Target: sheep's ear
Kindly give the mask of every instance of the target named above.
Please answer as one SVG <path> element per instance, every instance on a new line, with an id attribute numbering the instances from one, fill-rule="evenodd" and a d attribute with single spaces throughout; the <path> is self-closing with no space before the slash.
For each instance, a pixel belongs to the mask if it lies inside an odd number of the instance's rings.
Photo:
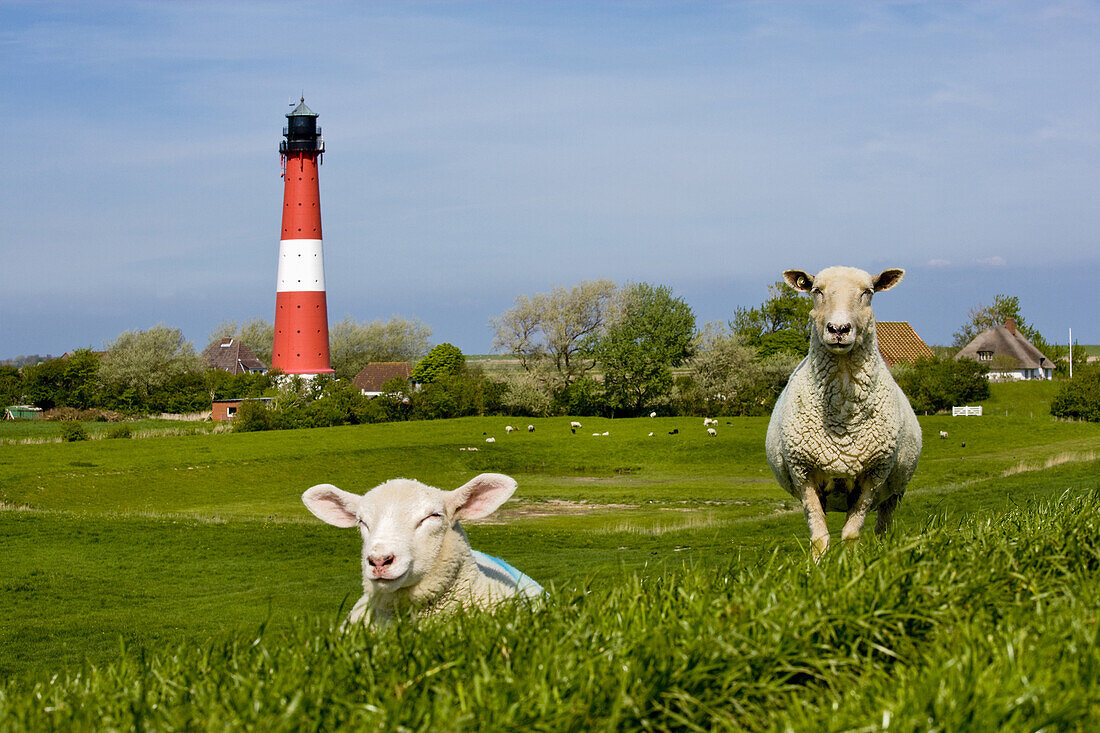
<path id="1" fill-rule="evenodd" d="M 517 484 L 515 480 L 503 474 L 485 473 L 476 477 L 466 484 L 448 493 L 446 503 L 455 520 L 482 518 L 491 514 L 509 498 L 516 491 Z"/>
<path id="2" fill-rule="evenodd" d="M 873 279 L 873 287 L 876 292 L 887 290 L 899 284 L 905 275 L 905 270 L 897 268 L 886 269 Z"/>
<path id="3" fill-rule="evenodd" d="M 302 499 L 307 508 L 316 516 L 328 524 L 343 528 L 354 527 L 357 523 L 357 510 L 362 497 L 342 490 L 330 484 L 322 484 L 311 487 L 303 493 Z"/>
<path id="4" fill-rule="evenodd" d="M 792 287 L 802 292 L 809 292 L 813 287 L 814 277 L 801 270 L 788 270 L 783 273 L 785 281 Z"/>

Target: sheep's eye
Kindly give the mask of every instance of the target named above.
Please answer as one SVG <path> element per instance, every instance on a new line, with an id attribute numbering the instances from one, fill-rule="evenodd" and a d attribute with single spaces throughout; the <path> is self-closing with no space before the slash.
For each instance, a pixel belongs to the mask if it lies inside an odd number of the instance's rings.
<path id="1" fill-rule="evenodd" d="M 865 296 L 869 301 L 873 294 L 873 290 L 869 289 L 863 291 L 863 296 Z"/>
<path id="2" fill-rule="evenodd" d="M 443 515 L 439 511 L 434 513 L 430 514 L 423 519 L 421 521 L 419 524 L 422 525 L 429 520 L 434 518 L 438 518 L 442 519 Z"/>
<path id="3" fill-rule="evenodd" d="M 819 296 L 822 295 L 822 291 L 819 287 L 815 287 L 811 289 L 811 295 L 815 296 Z"/>

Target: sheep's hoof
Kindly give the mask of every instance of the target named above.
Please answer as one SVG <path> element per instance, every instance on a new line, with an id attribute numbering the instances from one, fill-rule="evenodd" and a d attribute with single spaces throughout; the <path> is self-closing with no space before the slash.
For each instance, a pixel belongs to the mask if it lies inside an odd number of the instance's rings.
<path id="1" fill-rule="evenodd" d="M 812 556 L 814 561 L 816 562 L 820 561 L 828 549 L 829 541 L 828 535 L 815 538 L 812 538 L 811 543 Z"/>

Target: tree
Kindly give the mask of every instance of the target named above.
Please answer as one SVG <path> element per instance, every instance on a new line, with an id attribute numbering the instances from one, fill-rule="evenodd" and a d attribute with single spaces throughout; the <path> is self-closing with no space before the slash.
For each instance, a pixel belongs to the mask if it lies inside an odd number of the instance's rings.
<path id="1" fill-rule="evenodd" d="M 100 356 L 87 347 L 73 352 L 65 362 L 62 374 L 63 404 L 81 409 L 87 409 L 99 404 L 101 391 L 98 376 L 101 360 Z"/>
<path id="2" fill-rule="evenodd" d="M 432 329 L 418 320 L 393 316 L 387 321 L 378 320 L 360 323 L 348 316 L 330 328 L 330 355 L 337 377 L 352 380 L 369 362 L 414 362 L 428 352 Z"/>
<path id="3" fill-rule="evenodd" d="M 207 347 L 218 343 L 225 338 L 233 338 L 238 340 L 250 349 L 260 361 L 270 367 L 271 363 L 274 335 L 274 327 L 272 323 L 262 318 L 253 318 L 240 325 L 235 321 L 224 321 L 210 334 Z"/>
<path id="4" fill-rule="evenodd" d="M 60 358 L 23 367 L 22 371 L 23 379 L 23 394 L 29 403 L 42 409 L 51 409 L 65 404 L 65 392 L 62 384 L 65 366 L 64 361 Z"/>
<path id="5" fill-rule="evenodd" d="M 558 391 L 582 376 L 594 366 L 594 348 L 610 320 L 615 307 L 616 286 L 611 280 L 602 279 L 597 281 L 584 281 L 572 288 L 556 287 L 549 293 L 517 297 L 514 306 L 498 318 L 492 319 L 491 325 L 495 332 L 493 351 L 512 354 L 517 357 L 525 371 L 533 375 L 552 391 Z"/>
<path id="6" fill-rule="evenodd" d="M 692 354 L 695 317 L 689 305 L 680 298 L 673 297 L 670 287 L 641 283 L 632 286 L 624 292 L 621 312 L 598 343 L 596 353 L 604 369 L 604 385 L 607 402 L 612 409 L 622 409 L 635 414 L 667 398 L 672 388 L 672 367 L 679 367 Z"/>
<path id="7" fill-rule="evenodd" d="M 0 367 L 0 409 L 22 401 L 24 388 L 23 376 L 17 367 L 4 365 Z"/>
<path id="8" fill-rule="evenodd" d="M 60 358 L 24 367 L 21 381 L 22 391 L 30 402 L 41 408 L 68 407 L 86 409 L 99 405 L 101 388 L 97 377 L 101 358 L 94 352 L 86 348 L 76 350 L 67 358 Z"/>
<path id="9" fill-rule="evenodd" d="M 1018 331 L 1039 350 L 1052 359 L 1057 357 L 1050 353 L 1050 346 L 1037 330 L 1028 325 L 1020 311 L 1019 297 L 996 294 L 992 304 L 979 306 L 969 310 L 967 322 L 953 335 L 953 346 L 960 348 L 966 346 L 979 334 L 990 328 L 1004 325 L 1010 317 L 1014 320 Z"/>
<path id="10" fill-rule="evenodd" d="M 756 348 L 744 344 L 736 333 L 730 333 L 720 326 L 709 324 L 700 337 L 699 355 L 695 362 L 698 381 L 705 403 L 712 414 L 757 416 L 766 414 L 771 410 L 801 357 L 790 351 L 780 351 L 762 358 Z"/>
<path id="11" fill-rule="evenodd" d="M 791 352 L 803 356 L 808 352 L 812 321 L 810 315 L 812 300 L 801 295 L 799 291 L 781 281 L 769 286 L 769 298 L 757 308 L 737 308 L 729 326 L 741 345 L 755 348 L 760 356 L 766 357 L 779 352 Z"/>
<path id="12" fill-rule="evenodd" d="M 100 377 L 106 388 L 113 392 L 117 404 L 132 409 L 144 409 L 148 406 L 150 395 L 176 378 L 189 372 L 202 373 L 204 367 L 191 342 L 186 340 L 180 330 L 159 324 L 146 331 L 126 331 L 109 345 L 100 365 Z"/>
<path id="13" fill-rule="evenodd" d="M 444 342 L 432 348 L 426 356 L 417 363 L 411 374 L 411 378 L 415 383 L 426 384 L 436 381 L 448 376 L 452 376 L 462 373 L 465 368 L 465 357 L 461 350 L 449 343 Z"/>

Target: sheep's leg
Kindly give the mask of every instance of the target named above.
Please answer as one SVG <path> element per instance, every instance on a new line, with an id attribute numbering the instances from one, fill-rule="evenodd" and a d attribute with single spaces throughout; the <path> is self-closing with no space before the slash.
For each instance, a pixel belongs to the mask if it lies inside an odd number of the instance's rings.
<path id="1" fill-rule="evenodd" d="M 883 535 L 889 528 L 892 520 L 892 516 L 898 505 L 900 497 L 896 494 L 893 494 L 878 507 L 875 531 L 876 535 Z"/>
<path id="2" fill-rule="evenodd" d="M 814 485 L 805 485 L 802 491 L 802 499 L 804 514 L 810 531 L 812 552 L 815 561 L 820 559 L 827 550 L 829 543 L 829 534 L 824 511 L 817 489 Z"/>
<path id="3" fill-rule="evenodd" d="M 872 503 L 872 499 L 875 493 L 874 487 L 864 487 L 855 503 L 849 507 L 845 523 L 842 529 L 841 537 L 844 544 L 853 544 L 858 540 Z"/>
<path id="4" fill-rule="evenodd" d="M 350 612 L 348 617 L 341 627 L 341 631 L 348 631 L 352 626 L 364 623 L 364 617 L 368 614 L 370 595 L 364 594 L 354 605 Z"/>

